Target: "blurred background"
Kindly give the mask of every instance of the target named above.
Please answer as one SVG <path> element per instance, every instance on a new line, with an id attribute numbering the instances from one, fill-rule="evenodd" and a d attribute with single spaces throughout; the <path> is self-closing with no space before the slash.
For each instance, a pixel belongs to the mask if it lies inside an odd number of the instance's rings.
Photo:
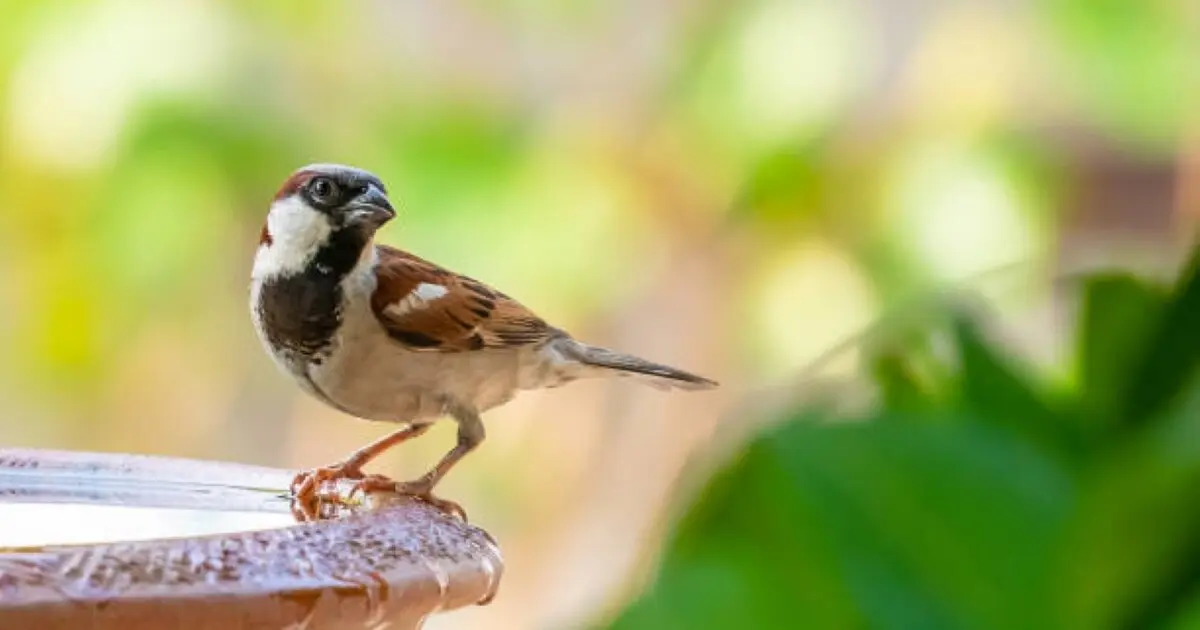
<path id="1" fill-rule="evenodd" d="M 344 162 L 372 170 L 386 181 L 401 215 L 382 232 L 384 240 L 496 285 L 576 336 L 711 376 L 725 386 L 712 394 L 668 395 L 616 381 L 527 394 L 488 415 L 489 440 L 440 487 L 503 543 L 507 566 L 501 596 L 490 606 L 433 619 L 430 628 L 560 628 L 592 623 L 621 606 L 652 574 L 663 534 L 707 458 L 734 448 L 793 382 L 835 382 L 856 372 L 854 351 L 808 367 L 882 315 L 947 286 L 992 287 L 1018 342 L 1052 366 L 1062 337 L 1052 278 L 1103 264 L 1172 269 L 1200 212 L 1200 3 L 1184 0 L 743 0 L 412 1 L 0 0 L 0 429 L 2 445 L 152 453 L 296 468 L 328 463 L 388 430 L 329 411 L 277 373 L 254 337 L 247 310 L 248 273 L 269 198 L 292 169 L 310 162 Z M 418 475 L 454 442 L 448 423 L 379 461 L 377 473 Z"/>

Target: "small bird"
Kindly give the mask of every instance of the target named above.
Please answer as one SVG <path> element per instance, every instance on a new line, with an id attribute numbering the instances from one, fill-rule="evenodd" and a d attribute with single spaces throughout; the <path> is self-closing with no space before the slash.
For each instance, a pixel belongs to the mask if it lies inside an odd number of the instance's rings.
<path id="1" fill-rule="evenodd" d="M 704 390 L 718 383 L 687 372 L 586 344 L 550 325 L 509 296 L 478 281 L 373 240 L 378 229 L 396 216 L 381 179 L 365 170 L 338 164 L 313 164 L 299 169 L 288 177 L 271 202 L 254 261 L 250 291 L 250 308 L 255 329 L 269 356 L 308 393 L 333 408 L 359 418 L 398 424 L 402 427 L 331 465 L 299 473 L 290 486 L 294 503 L 305 517 L 314 518 L 320 485 L 330 480 L 355 479 L 354 491 L 387 490 L 416 497 L 466 518 L 460 506 L 432 495 L 436 485 L 455 464 L 481 444 L 486 434 L 479 414 L 511 400 L 518 391 L 555 387 L 583 377 L 627 376 L 663 389 Z M 413 481 L 401 482 L 362 472 L 363 466 L 391 447 L 422 435 L 435 421 L 447 415 L 457 421 L 457 443 L 429 472 Z"/>

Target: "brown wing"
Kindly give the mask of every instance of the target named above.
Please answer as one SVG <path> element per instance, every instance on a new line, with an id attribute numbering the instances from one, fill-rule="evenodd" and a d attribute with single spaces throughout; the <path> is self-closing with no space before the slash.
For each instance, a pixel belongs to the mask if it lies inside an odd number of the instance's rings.
<path id="1" fill-rule="evenodd" d="M 372 308 L 377 318 L 393 339 L 412 350 L 446 352 L 456 352 L 536 344 L 560 333 L 513 299 L 473 279 L 451 272 L 411 254 L 385 246 L 377 246 L 379 259 L 376 271 L 377 287 L 372 297 Z"/>

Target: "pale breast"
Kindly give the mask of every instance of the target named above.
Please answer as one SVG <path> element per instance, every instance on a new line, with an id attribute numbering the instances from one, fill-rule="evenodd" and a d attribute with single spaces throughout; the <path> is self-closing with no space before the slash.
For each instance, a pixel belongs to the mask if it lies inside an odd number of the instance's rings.
<path id="1" fill-rule="evenodd" d="M 397 422 L 432 420 L 442 415 L 448 404 L 464 405 L 482 411 L 509 401 L 518 390 L 534 384 L 543 357 L 532 349 L 506 349 L 447 353 L 409 350 L 389 337 L 371 309 L 369 297 L 374 288 L 374 277 L 366 274 L 347 279 L 343 287 L 342 323 L 326 360 L 309 368 L 311 378 L 318 388 L 339 407 L 357 416 L 369 419 Z"/>

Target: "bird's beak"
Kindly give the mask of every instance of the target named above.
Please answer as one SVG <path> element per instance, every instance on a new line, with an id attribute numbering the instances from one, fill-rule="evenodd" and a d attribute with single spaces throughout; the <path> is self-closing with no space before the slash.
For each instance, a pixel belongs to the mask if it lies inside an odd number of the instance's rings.
<path id="1" fill-rule="evenodd" d="M 348 218 L 350 223 L 366 225 L 377 228 L 395 217 L 396 213 L 384 192 L 374 185 L 370 185 L 367 190 L 354 199 L 349 206 L 349 213 Z"/>

